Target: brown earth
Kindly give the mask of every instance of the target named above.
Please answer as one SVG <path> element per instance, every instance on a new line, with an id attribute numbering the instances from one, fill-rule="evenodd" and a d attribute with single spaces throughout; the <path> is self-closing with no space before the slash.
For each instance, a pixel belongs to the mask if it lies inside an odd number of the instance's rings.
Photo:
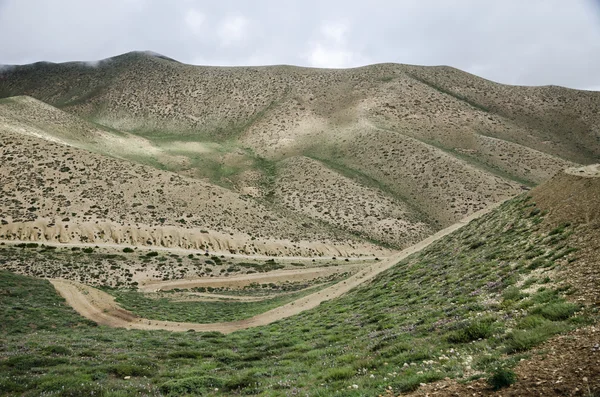
<path id="1" fill-rule="evenodd" d="M 558 336 L 546 342 L 534 350 L 531 358 L 523 361 L 514 369 L 519 381 L 509 387 L 498 391 L 492 390 L 484 379 L 466 384 L 459 384 L 449 379 L 431 384 L 423 385 L 415 392 L 409 395 L 414 396 L 485 396 L 489 395 L 504 396 L 578 396 L 590 397 L 597 395 L 600 391 L 600 327 L 596 325 L 578 329 L 565 335 Z"/>

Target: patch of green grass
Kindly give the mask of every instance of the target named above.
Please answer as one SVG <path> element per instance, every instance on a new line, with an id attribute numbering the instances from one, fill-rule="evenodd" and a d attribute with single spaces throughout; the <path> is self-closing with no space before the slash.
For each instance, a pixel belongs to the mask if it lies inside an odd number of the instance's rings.
<path id="1" fill-rule="evenodd" d="M 225 380 L 210 376 L 195 376 L 187 378 L 170 380 L 164 383 L 160 387 L 160 391 L 168 396 L 180 396 L 201 395 L 215 389 L 222 388 L 225 382 Z"/>
<path id="2" fill-rule="evenodd" d="M 532 309 L 530 312 L 533 314 L 538 314 L 547 319 L 553 321 L 562 321 L 566 320 L 575 314 L 579 307 L 575 304 L 568 302 L 560 301 L 555 302 L 551 303 Z"/>
<path id="3" fill-rule="evenodd" d="M 136 291 L 128 290 L 104 289 L 115 297 L 117 302 L 124 308 L 139 316 L 150 319 L 181 322 L 207 323 L 233 321 L 245 319 L 283 305 L 324 288 L 329 284 L 309 288 L 293 293 L 257 301 L 248 302 L 228 300 L 224 301 L 174 301 L 167 297 L 154 298 Z"/>
<path id="4" fill-rule="evenodd" d="M 351 378 L 355 375 L 355 370 L 351 367 L 339 367 L 335 368 L 332 368 L 326 371 L 323 375 L 323 381 L 336 381 L 343 380 Z"/>
<path id="5" fill-rule="evenodd" d="M 545 341 L 550 337 L 565 331 L 570 328 L 567 324 L 560 322 L 544 322 L 539 325 L 529 329 L 515 330 L 508 334 L 506 340 L 506 347 L 505 351 L 508 353 L 524 352 L 529 350 Z"/>

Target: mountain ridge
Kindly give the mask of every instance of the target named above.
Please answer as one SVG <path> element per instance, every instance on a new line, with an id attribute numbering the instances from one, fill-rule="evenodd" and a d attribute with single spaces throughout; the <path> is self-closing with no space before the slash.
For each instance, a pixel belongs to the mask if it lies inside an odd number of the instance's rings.
<path id="1" fill-rule="evenodd" d="M 0 73 L 0 115 L 23 131 L 55 131 L 45 139 L 68 140 L 77 147 L 212 183 L 242 195 L 247 195 L 279 213 L 297 214 L 368 239 L 399 248 L 416 241 L 407 237 L 413 229 L 418 239 L 490 204 L 510 197 L 544 181 L 565 168 L 598 162 L 600 155 L 600 94 L 552 87 L 517 87 L 497 84 L 450 67 L 426 67 L 386 63 L 350 69 L 319 69 L 290 66 L 210 67 L 187 65 L 143 51 L 115 56 L 91 65 L 79 62 L 17 66 Z M 23 98 L 29 95 L 57 109 L 42 111 L 43 106 Z M 85 132 L 95 128 L 97 135 L 86 138 Z M 338 190 L 346 200 L 334 199 Z M 388 202 L 384 211 L 377 203 Z"/>

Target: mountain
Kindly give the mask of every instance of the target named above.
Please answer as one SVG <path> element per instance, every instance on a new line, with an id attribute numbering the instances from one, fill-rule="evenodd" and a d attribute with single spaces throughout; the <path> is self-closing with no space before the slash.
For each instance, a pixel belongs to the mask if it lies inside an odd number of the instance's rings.
<path id="1" fill-rule="evenodd" d="M 118 167 L 135 169 L 137 163 L 215 185 L 259 204 L 283 218 L 290 217 L 326 230 L 323 240 L 334 234 L 345 235 L 393 248 L 403 248 L 479 209 L 510 197 L 545 180 L 566 167 L 597 162 L 600 157 L 600 93 L 573 90 L 557 87 L 516 87 L 497 84 L 452 68 L 386 64 L 343 70 L 312 69 L 289 66 L 251 67 L 205 67 L 188 65 L 148 52 L 132 52 L 95 63 L 73 62 L 60 64 L 44 63 L 0 68 L 0 131 L 27 135 L 123 160 Z M 223 233 L 226 228 L 207 222 L 202 226 Z M 252 228 L 239 225 L 240 231 L 253 232 Z"/>

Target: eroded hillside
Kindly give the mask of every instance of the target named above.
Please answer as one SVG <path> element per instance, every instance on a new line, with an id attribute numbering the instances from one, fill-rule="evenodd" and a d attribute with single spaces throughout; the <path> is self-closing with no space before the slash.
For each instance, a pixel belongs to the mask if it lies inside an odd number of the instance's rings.
<path id="1" fill-rule="evenodd" d="M 0 155 L 3 161 L 0 173 L 3 191 L 0 197 L 0 239 L 73 243 L 144 245 L 204 249 L 235 253 L 283 255 L 360 255 L 365 253 L 380 254 L 386 250 L 372 244 L 362 242 L 347 233 L 330 229 L 293 214 L 286 216 L 274 212 L 252 199 L 203 181 L 92 153 L 84 150 L 5 130 L 0 125 Z"/>

